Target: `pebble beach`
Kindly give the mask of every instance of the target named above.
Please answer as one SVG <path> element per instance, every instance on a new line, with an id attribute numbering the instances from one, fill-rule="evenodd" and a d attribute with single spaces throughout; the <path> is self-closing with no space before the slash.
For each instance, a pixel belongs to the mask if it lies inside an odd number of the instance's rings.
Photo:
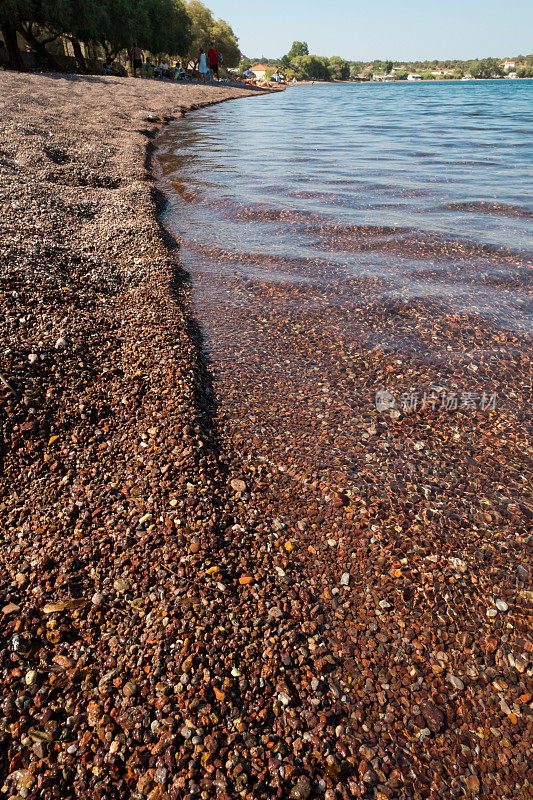
<path id="1" fill-rule="evenodd" d="M 363 412 L 358 422 L 361 453 L 370 464 L 357 492 L 346 492 L 340 484 L 278 468 L 286 441 L 266 454 L 239 416 L 275 413 L 277 391 L 267 401 L 246 392 L 246 364 L 238 387 L 217 384 L 194 309 L 191 282 L 180 261 L 179 244 L 160 223 L 164 200 L 154 177 L 155 138 L 166 123 L 200 107 L 230 99 L 253 103 L 253 90 L 219 86 L 178 86 L 131 79 L 1 73 L 0 398 L 0 794 L 1 798 L 115 800 L 343 799 L 416 800 L 463 798 L 532 799 L 533 645 L 531 638 L 531 507 L 527 493 L 532 449 L 523 407 L 530 390 L 531 364 L 521 344 L 496 376 L 503 386 L 513 372 L 520 402 L 499 417 L 480 416 L 477 436 L 466 414 L 432 428 L 430 455 L 401 415 Z M 361 350 L 338 378 L 372 390 L 396 369 L 392 356 Z M 452 319 L 426 338 L 455 339 L 480 335 Z M 232 417 L 220 419 L 218 392 L 234 392 Z M 272 319 L 272 347 L 284 339 L 284 320 Z M 460 457 L 451 449 L 454 435 L 468 437 Z M 361 337 L 382 319 L 361 318 Z M 437 496 L 429 492 L 420 472 L 431 475 Z M 395 462 L 410 465 L 394 483 Z"/>

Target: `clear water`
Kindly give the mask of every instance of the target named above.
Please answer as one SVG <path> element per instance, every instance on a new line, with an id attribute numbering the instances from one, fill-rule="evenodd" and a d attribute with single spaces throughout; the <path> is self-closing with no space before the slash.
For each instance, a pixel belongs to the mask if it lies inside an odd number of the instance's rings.
<path id="1" fill-rule="evenodd" d="M 421 392 L 435 384 L 460 390 L 498 392 L 498 404 L 517 422 L 530 381 L 531 275 L 533 232 L 533 80 L 407 84 L 304 86 L 278 94 L 244 99 L 201 110 L 169 126 L 159 142 L 160 180 L 169 200 L 164 222 L 180 242 L 182 262 L 191 275 L 196 309 L 208 350 L 216 365 L 222 413 L 241 434 L 277 464 L 301 474 L 349 483 L 353 471 L 374 472 L 373 483 L 383 483 L 384 462 L 361 448 L 361 420 L 373 418 L 375 389 Z M 455 420 L 449 414 L 435 429 L 438 441 L 453 441 Z M 386 481 L 395 482 L 412 467 L 398 455 L 397 466 L 387 467 Z"/>
<path id="2" fill-rule="evenodd" d="M 283 281 L 337 281 L 368 275 L 383 283 L 383 297 L 436 297 L 459 310 L 496 316 L 501 322 L 525 331 L 530 324 L 526 274 L 533 241 L 533 81 L 499 81 L 410 84 L 303 86 L 278 95 L 255 97 L 199 111 L 172 126 L 161 142 L 160 163 L 171 196 L 167 223 L 181 239 L 186 267 L 212 270 L 208 249 L 216 246 L 216 269 L 221 267 L 222 250 L 231 274 L 237 269 Z"/>

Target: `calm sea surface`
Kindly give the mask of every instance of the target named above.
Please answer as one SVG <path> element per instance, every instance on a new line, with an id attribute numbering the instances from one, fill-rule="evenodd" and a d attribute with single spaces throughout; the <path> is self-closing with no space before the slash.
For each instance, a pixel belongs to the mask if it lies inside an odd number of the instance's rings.
<path id="1" fill-rule="evenodd" d="M 533 80 L 410 84 L 301 86 L 277 95 L 254 97 L 199 111 L 170 126 L 159 142 L 160 177 L 170 201 L 163 221 L 180 241 L 183 263 L 191 275 L 197 312 L 230 415 L 237 407 L 244 432 L 264 444 L 264 450 L 307 453 L 307 460 L 342 467 L 355 440 L 348 424 L 367 408 L 376 383 L 395 390 L 421 391 L 424 382 L 477 391 L 508 387 L 515 349 L 524 351 L 531 328 L 530 270 L 533 239 Z M 397 359 L 388 374 L 372 373 L 376 353 Z M 369 384 L 348 378 L 364 375 L 368 363 Z"/>

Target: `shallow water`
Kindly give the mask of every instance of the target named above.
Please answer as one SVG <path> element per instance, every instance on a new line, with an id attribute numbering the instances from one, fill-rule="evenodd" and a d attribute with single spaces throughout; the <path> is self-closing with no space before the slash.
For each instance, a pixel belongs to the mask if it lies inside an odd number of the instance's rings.
<path id="1" fill-rule="evenodd" d="M 276 453 L 276 463 L 303 471 L 336 472 L 338 480 L 348 481 L 351 457 L 360 440 L 360 421 L 372 408 L 376 389 L 421 392 L 435 384 L 473 392 L 498 391 L 501 408 L 515 407 L 527 377 L 515 356 L 528 350 L 532 310 L 530 276 L 533 236 L 532 167 L 533 81 L 481 82 L 296 87 L 282 94 L 256 97 L 202 110 L 168 127 L 158 144 L 162 183 L 170 201 L 163 221 L 180 242 L 183 264 L 191 274 L 197 311 L 206 339 L 206 346 L 218 369 L 223 410 L 265 454 Z"/>
<path id="2" fill-rule="evenodd" d="M 181 239 L 186 266 L 210 268 L 209 257 L 200 255 L 213 245 L 225 251 L 230 275 L 245 268 L 250 259 L 260 261 L 265 278 L 277 277 L 269 268 L 269 258 L 279 256 L 299 273 L 297 280 L 315 280 L 313 261 L 327 259 L 332 281 L 355 275 L 377 274 L 387 281 L 386 295 L 440 297 L 456 310 L 492 313 L 503 323 L 525 330 L 530 320 L 524 310 L 525 277 L 522 269 L 533 244 L 533 139 L 533 81 L 406 85 L 362 85 L 302 87 L 277 95 L 250 99 L 200 111 L 171 127 L 161 142 L 160 165 L 172 193 L 167 223 Z M 500 296 L 487 286 L 503 274 L 510 289 Z M 215 268 L 224 270 L 225 262 L 217 261 Z M 450 291 L 450 283 L 457 283 L 457 292 Z"/>

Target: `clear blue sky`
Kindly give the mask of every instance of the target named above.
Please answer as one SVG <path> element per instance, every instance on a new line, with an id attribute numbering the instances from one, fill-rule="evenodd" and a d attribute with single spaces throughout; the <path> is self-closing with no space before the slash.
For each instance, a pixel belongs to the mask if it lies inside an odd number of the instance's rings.
<path id="1" fill-rule="evenodd" d="M 226 19 L 232 26 L 239 39 L 241 51 L 251 57 L 279 57 L 288 51 L 293 40 L 307 40 L 311 53 L 328 56 L 337 55 L 350 60 L 371 60 L 375 59 L 414 60 L 457 58 L 477 58 L 491 55 L 502 57 L 533 52 L 533 2 L 528 0 L 363 0 L 238 0 L 203 0 L 216 16 Z"/>

